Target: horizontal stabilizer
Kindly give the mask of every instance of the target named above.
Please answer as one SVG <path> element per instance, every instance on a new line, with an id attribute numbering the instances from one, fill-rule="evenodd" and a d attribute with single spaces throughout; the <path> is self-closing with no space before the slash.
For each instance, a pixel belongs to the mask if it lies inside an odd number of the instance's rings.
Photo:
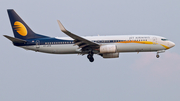
<path id="1" fill-rule="evenodd" d="M 24 43 L 28 41 L 24 40 L 12 37 L 11 36 L 3 35 L 5 37 L 15 43 Z"/>

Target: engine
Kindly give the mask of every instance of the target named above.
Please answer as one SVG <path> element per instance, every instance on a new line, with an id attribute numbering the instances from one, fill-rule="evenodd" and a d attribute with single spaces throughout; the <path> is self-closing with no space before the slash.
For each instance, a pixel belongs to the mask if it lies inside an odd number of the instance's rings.
<path id="1" fill-rule="evenodd" d="M 105 53 L 107 54 L 102 54 L 102 57 L 105 58 L 119 58 L 119 53 Z"/>
<path id="2" fill-rule="evenodd" d="M 117 49 L 116 45 L 104 45 L 100 46 L 100 53 L 116 53 Z"/>

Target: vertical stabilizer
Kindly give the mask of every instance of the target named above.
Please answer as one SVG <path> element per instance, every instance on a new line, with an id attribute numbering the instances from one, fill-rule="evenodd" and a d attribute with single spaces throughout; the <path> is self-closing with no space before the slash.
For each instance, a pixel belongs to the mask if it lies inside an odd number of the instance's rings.
<path id="1" fill-rule="evenodd" d="M 13 9 L 8 9 L 7 11 L 8 13 L 12 28 L 13 32 L 15 37 L 21 39 L 30 39 L 39 38 L 48 37 L 46 36 L 40 35 L 33 32 L 30 28 L 20 17 Z"/>

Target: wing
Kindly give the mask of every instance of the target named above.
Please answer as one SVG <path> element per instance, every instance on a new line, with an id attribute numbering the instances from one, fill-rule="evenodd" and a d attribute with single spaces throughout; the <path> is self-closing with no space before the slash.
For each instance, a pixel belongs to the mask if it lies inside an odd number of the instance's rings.
<path id="1" fill-rule="evenodd" d="M 60 28 L 62 32 L 63 32 L 70 37 L 74 39 L 74 45 L 78 45 L 80 47 L 78 48 L 86 49 L 84 48 L 89 49 L 98 49 L 100 45 L 96 43 L 81 37 L 74 34 L 65 29 L 64 27 L 59 20 L 57 20 Z"/>

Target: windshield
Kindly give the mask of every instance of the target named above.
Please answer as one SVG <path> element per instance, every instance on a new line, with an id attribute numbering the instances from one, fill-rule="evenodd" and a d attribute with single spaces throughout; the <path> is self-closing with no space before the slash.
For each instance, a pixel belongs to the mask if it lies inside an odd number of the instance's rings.
<path id="1" fill-rule="evenodd" d="M 163 41 L 168 41 L 168 39 L 160 39 Z"/>

